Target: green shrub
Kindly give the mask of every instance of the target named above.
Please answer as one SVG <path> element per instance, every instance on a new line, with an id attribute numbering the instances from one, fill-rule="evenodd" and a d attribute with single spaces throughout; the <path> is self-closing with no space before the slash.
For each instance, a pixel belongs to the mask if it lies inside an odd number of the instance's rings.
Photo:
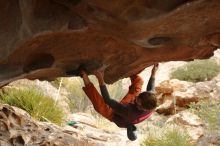
<path id="1" fill-rule="evenodd" d="M 188 135 L 186 131 L 182 130 L 184 129 L 179 126 L 173 125 L 170 125 L 166 126 L 161 129 L 151 129 L 144 140 L 141 144 L 141 146 L 192 146 L 189 135 Z"/>
<path id="2" fill-rule="evenodd" d="M 196 114 L 207 124 L 207 128 L 210 130 L 220 130 L 220 101 L 208 100 L 203 100 L 196 103 L 191 103 L 190 106 L 190 110 Z"/>
<path id="3" fill-rule="evenodd" d="M 26 111 L 33 117 L 38 120 L 43 121 L 49 121 L 57 124 L 61 124 L 63 120 L 64 114 L 61 108 L 57 106 L 57 105 L 53 99 L 44 95 L 43 94 L 43 93 L 37 90 L 32 88 L 29 88 L 19 89 L 12 88 L 0 93 L 0 98 L 2 103 L 5 103 L 14 106 L 18 107 Z"/>
<path id="4" fill-rule="evenodd" d="M 174 78 L 176 79 L 193 82 L 196 82 L 209 80 L 216 76 L 219 72 L 220 74 L 220 65 L 214 60 L 208 59 L 210 60 L 197 60 L 190 62 L 185 65 L 178 68 L 171 73 L 171 78 L 174 79 Z"/>

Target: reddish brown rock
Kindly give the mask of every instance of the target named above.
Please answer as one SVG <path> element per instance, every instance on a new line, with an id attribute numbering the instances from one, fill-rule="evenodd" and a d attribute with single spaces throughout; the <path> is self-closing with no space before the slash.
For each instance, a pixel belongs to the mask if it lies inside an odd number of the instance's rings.
<path id="1" fill-rule="evenodd" d="M 156 88 L 157 93 L 161 96 L 158 96 L 159 105 L 156 110 L 159 114 L 163 114 L 167 115 L 174 114 L 179 111 L 183 110 L 183 109 L 188 107 L 190 103 L 194 102 L 198 102 L 199 98 L 199 95 L 197 95 L 197 91 L 192 87 L 192 83 L 184 81 L 180 81 L 176 79 L 171 79 L 173 80 L 166 80 L 160 83 Z"/>
<path id="2" fill-rule="evenodd" d="M 175 114 L 175 108 L 173 100 L 166 100 L 164 103 L 157 107 L 156 112 L 160 114 L 169 115 Z"/>
<path id="3" fill-rule="evenodd" d="M 176 101 L 176 105 L 178 105 L 180 107 L 188 107 L 190 103 L 194 102 L 195 103 L 199 101 L 199 96 L 192 93 L 178 92 L 177 94 L 177 92 L 172 95 L 175 97 Z"/>
<path id="4" fill-rule="evenodd" d="M 170 94 L 173 92 L 173 88 L 170 84 L 169 80 L 166 80 L 162 82 L 158 85 L 160 86 L 155 87 L 155 89 L 157 93 Z"/>
<path id="5" fill-rule="evenodd" d="M 181 81 L 176 79 L 171 79 L 173 80 L 166 80 L 162 82 L 156 87 L 155 86 L 155 91 L 156 89 L 157 93 L 167 94 L 171 94 L 175 91 L 181 91 L 183 92 L 187 90 L 187 88 L 192 84 L 190 83 L 185 81 Z"/>
<path id="6" fill-rule="evenodd" d="M 220 45 L 220 4 L 218 0 L 132 0 L 72 0 L 0 0 L 0 86 L 19 78 L 42 79 L 52 79 L 59 76 L 74 76 L 78 67 L 82 64 L 86 64 L 86 67 L 89 72 L 104 65 L 106 69 L 105 76 L 107 82 L 111 83 L 121 78 L 127 77 L 140 71 L 156 62 L 180 60 L 191 60 L 197 58 L 206 58 L 212 55 L 213 51 Z"/>

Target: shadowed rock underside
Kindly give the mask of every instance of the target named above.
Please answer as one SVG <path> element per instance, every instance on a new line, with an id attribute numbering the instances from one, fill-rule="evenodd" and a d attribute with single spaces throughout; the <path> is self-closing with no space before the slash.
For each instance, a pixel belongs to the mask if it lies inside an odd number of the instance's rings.
<path id="1" fill-rule="evenodd" d="M 49 80 L 62 76 L 76 76 L 78 67 L 83 64 L 89 73 L 98 68 L 105 68 L 105 79 L 107 83 L 112 83 L 120 79 L 137 73 L 156 62 L 199 59 L 211 57 L 214 50 L 220 46 L 220 5 L 219 0 L 113 0 L 109 1 L 105 0 L 0 0 L 0 86 L 17 79 L 22 78 L 36 79 L 36 78 Z"/>

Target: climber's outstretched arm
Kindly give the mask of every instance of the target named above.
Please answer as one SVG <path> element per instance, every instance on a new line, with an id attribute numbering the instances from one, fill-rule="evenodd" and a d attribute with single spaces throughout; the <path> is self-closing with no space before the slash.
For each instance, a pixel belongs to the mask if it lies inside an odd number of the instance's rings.
<path id="1" fill-rule="evenodd" d="M 102 95 L 104 100 L 106 103 L 107 104 L 112 108 L 115 110 L 120 111 L 124 110 L 124 106 L 115 100 L 110 98 L 110 96 L 105 83 L 104 78 L 104 70 L 96 70 L 95 72 L 94 70 L 94 75 L 97 77 L 99 84 L 101 92 Z"/>
<path id="2" fill-rule="evenodd" d="M 147 87 L 147 89 L 145 90 L 150 91 L 154 91 L 155 89 L 155 76 L 156 72 L 158 69 L 159 64 L 158 63 L 154 65 L 152 71 L 151 70 L 151 74 Z"/>

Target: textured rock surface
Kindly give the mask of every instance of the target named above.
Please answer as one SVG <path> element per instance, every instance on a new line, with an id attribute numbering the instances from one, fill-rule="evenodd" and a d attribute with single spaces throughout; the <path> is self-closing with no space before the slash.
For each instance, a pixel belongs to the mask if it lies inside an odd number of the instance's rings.
<path id="1" fill-rule="evenodd" d="M 156 88 L 157 93 L 159 94 L 158 99 L 160 106 L 158 106 L 156 110 L 158 113 L 167 115 L 174 114 L 178 111 L 182 110 L 186 107 L 192 102 L 198 102 L 198 101 L 200 97 L 197 93 L 197 91 L 193 87 L 193 83 L 182 81 L 175 79 L 171 79 L 173 80 L 167 80 L 160 83 Z"/>
<path id="2" fill-rule="evenodd" d="M 220 43 L 220 4 L 218 0 L 146 0 L 113 0 L 109 1 L 97 0 L 0 0 L 0 85 L 24 77 L 32 79 L 38 78 L 43 79 L 51 79 L 58 76 L 76 75 L 75 71 L 81 64 L 85 64 L 89 71 L 104 65 L 106 68 L 106 81 L 110 83 L 122 78 L 130 76 L 151 65 L 155 62 L 169 61 L 174 60 L 190 60 L 196 58 L 205 58 L 209 57 Z"/>
<path id="3" fill-rule="evenodd" d="M 220 74 L 209 81 L 200 82 L 194 83 L 183 81 L 182 81 L 175 79 L 170 80 L 166 80 L 157 85 L 156 90 L 158 94 L 159 94 L 158 99 L 160 106 L 158 106 L 156 110 L 158 113 L 162 113 L 166 115 L 173 114 L 175 114 L 176 111 L 180 111 L 187 107 L 192 102 L 197 102 L 202 99 L 205 98 L 210 98 L 218 100 L 220 99 L 219 90 L 220 92 L 219 82 L 220 84 Z"/>
<path id="4" fill-rule="evenodd" d="M 204 129 L 203 125 L 204 125 L 201 120 L 198 116 L 187 111 L 183 111 L 175 115 L 170 117 L 167 121 L 166 123 L 175 123 L 184 127 L 188 133 L 191 138 L 195 141 L 197 141 L 200 137 L 204 135 Z"/>
<path id="5" fill-rule="evenodd" d="M 77 129 L 67 125 L 62 127 L 57 126 L 51 123 L 41 122 L 35 120 L 31 118 L 28 113 L 18 108 L 0 104 L 0 146 L 25 146 L 23 145 L 31 146 L 102 146 L 123 145 L 130 146 L 139 145 L 138 141 L 132 142 L 127 139 L 125 130 L 123 130 L 123 133 L 119 132 L 113 132 L 100 129 L 96 128 L 97 127 L 92 126 L 90 122 L 94 120 L 87 116 L 87 121 L 81 122 L 86 117 L 76 115 L 77 119 L 73 119 L 77 121 Z M 73 114 L 72 117 L 76 117 Z"/>
<path id="6" fill-rule="evenodd" d="M 57 126 L 50 124 L 40 124 L 39 122 L 35 121 L 25 112 L 16 108 L 13 108 L 9 106 L 5 105 L 0 105 L 0 115 L 1 119 L 0 122 L 1 126 L 0 135 L 1 133 L 0 139 L 1 145 L 5 145 L 9 146 L 16 145 L 20 146 L 25 145 L 56 145 L 71 145 L 78 144 L 79 146 L 80 141 L 75 138 L 70 135 L 72 134 L 64 133 L 63 133 L 61 129 Z"/>

